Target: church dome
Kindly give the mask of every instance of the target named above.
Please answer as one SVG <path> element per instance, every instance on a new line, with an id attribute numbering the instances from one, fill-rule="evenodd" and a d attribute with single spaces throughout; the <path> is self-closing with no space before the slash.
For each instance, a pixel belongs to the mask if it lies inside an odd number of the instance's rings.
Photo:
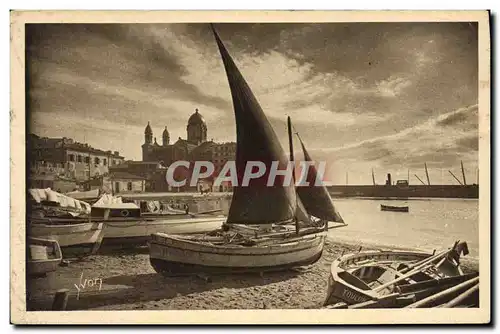
<path id="1" fill-rule="evenodd" d="M 206 125 L 206 123 L 203 117 L 198 111 L 198 109 L 196 109 L 195 113 L 191 115 L 188 121 L 188 125 L 197 125 L 202 124 Z"/>

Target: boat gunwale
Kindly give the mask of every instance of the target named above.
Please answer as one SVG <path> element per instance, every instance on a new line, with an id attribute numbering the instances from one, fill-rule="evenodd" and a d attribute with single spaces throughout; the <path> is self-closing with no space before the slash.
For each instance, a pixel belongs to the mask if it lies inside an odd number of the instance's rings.
<path id="1" fill-rule="evenodd" d="M 53 229 L 53 228 L 61 230 L 64 228 L 75 228 L 75 231 L 68 231 L 68 233 L 82 233 L 96 230 L 101 230 L 105 227 L 103 222 L 92 222 L 80 223 L 70 224 L 72 223 L 64 224 L 56 224 L 36 223 L 30 222 L 28 229 L 35 228 L 48 228 Z M 85 225 L 90 225 L 90 228 L 85 228 L 84 229 Z M 78 228 L 83 228 L 79 231 Z"/>
<path id="2" fill-rule="evenodd" d="M 380 250 L 376 251 L 366 251 L 354 253 L 350 253 L 342 256 L 333 261 L 330 267 L 330 277 L 333 281 L 333 284 L 327 283 L 333 287 L 333 285 L 338 284 L 353 290 L 365 296 L 374 300 L 377 300 L 382 297 L 381 295 L 372 289 L 366 290 L 361 289 L 347 282 L 338 275 L 340 272 L 344 272 L 348 271 L 341 266 L 342 264 L 354 259 L 363 257 L 367 260 L 369 256 L 376 258 L 388 255 L 396 256 L 401 255 L 412 255 L 418 257 L 415 259 L 420 259 L 431 256 L 433 255 L 430 253 L 414 251 L 394 250 Z M 331 297 L 332 293 L 330 293 L 327 298 Z"/>
<path id="3" fill-rule="evenodd" d="M 297 240 L 290 242 L 285 239 L 282 242 L 271 245 L 268 244 L 259 246 L 258 244 L 247 246 L 226 244 L 228 245 L 218 245 L 193 241 L 183 238 L 183 235 L 171 235 L 163 233 L 155 233 L 151 235 L 150 244 L 156 244 L 165 247 L 170 247 L 180 249 L 187 251 L 202 253 L 208 253 L 230 255 L 232 250 L 237 255 L 257 255 L 255 254 L 246 254 L 237 251 L 256 249 L 259 248 L 263 249 L 276 250 L 288 247 L 292 247 L 300 244 L 300 241 L 308 241 L 307 245 L 317 240 L 323 238 L 325 241 L 328 233 L 324 232 L 316 232 L 316 233 L 298 237 Z M 182 244 L 193 246 L 200 246 L 207 249 L 206 251 L 200 249 L 184 248 L 177 247 L 172 245 L 173 243 Z M 293 252 L 309 248 L 311 246 L 293 250 Z M 261 254 L 264 255 L 271 255 L 282 254 L 280 253 L 275 253 L 271 254 Z M 212 249 L 213 251 L 208 251 L 208 249 Z M 161 238 L 160 240 L 156 239 L 159 237 Z M 219 252 L 221 251 L 227 251 L 225 252 Z"/>
<path id="4" fill-rule="evenodd" d="M 169 218 L 161 217 L 122 217 L 112 217 L 108 219 L 100 218 L 97 219 L 90 217 L 90 223 L 88 218 L 58 218 L 29 218 L 30 223 L 39 226 L 45 225 L 48 226 L 63 226 L 85 224 L 93 223 L 94 224 L 118 223 L 153 222 L 151 223 L 160 222 L 168 222 L 173 221 L 178 217 L 172 216 L 166 216 Z M 216 220 L 224 220 L 228 217 L 221 215 L 209 217 L 193 216 L 195 217 L 186 217 L 181 219 L 177 219 L 180 223 L 189 222 L 195 220 L 195 223 Z M 54 223 L 48 223 L 51 219 Z"/>

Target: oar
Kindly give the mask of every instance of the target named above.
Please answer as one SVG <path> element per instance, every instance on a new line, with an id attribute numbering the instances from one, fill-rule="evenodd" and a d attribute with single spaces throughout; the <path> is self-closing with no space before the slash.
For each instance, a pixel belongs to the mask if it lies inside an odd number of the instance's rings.
<path id="1" fill-rule="evenodd" d="M 194 218 L 195 217 L 199 215 L 211 213 L 213 213 L 218 212 L 223 210 L 221 209 L 218 209 L 214 210 L 210 210 L 201 212 L 193 213 L 189 213 L 190 216 Z M 183 215 L 181 214 L 180 214 L 178 215 Z"/>
<path id="2" fill-rule="evenodd" d="M 414 268 L 409 271 L 403 271 L 399 272 L 404 274 L 393 280 L 374 289 L 375 293 L 394 284 L 412 276 L 413 275 L 419 272 L 427 269 L 433 266 L 433 262 L 437 260 L 446 255 L 449 251 L 445 251 L 441 253 L 434 256 L 432 256 L 419 264 L 414 265 L 413 267 Z"/>
<path id="3" fill-rule="evenodd" d="M 434 262 L 434 261 L 443 257 L 449 253 L 450 251 L 451 250 L 446 250 L 439 253 L 426 258 L 422 260 L 421 261 L 409 266 L 406 268 L 401 270 L 400 273 L 404 274 L 404 273 L 412 270 L 415 268 L 419 267 L 428 263 Z"/>
<path id="4" fill-rule="evenodd" d="M 340 225 L 328 226 L 327 230 L 338 228 L 348 226 L 348 224 L 344 224 Z"/>
<path id="5" fill-rule="evenodd" d="M 476 285 L 479 281 L 479 277 L 474 277 L 476 278 L 471 279 L 453 287 L 440 292 L 436 294 L 432 295 L 417 302 L 407 306 L 407 308 L 419 308 L 426 307 L 430 304 L 455 293 L 463 293 L 463 290 L 467 289 L 474 285 Z"/>
<path id="6" fill-rule="evenodd" d="M 439 307 L 446 308 L 452 308 L 457 306 L 464 302 L 465 300 L 471 296 L 479 291 L 479 283 L 478 283 L 463 293 L 446 303 L 439 306 Z"/>
<path id="7" fill-rule="evenodd" d="M 389 282 L 375 288 L 373 291 L 377 292 L 394 284 L 412 276 L 413 275 L 419 272 L 429 268 L 433 266 L 432 262 L 429 264 L 424 264 L 420 267 L 414 269 L 401 276 L 400 276 L 392 281 Z"/>
<path id="8" fill-rule="evenodd" d="M 447 250 L 445 250 L 437 254 L 433 254 L 433 255 L 421 261 L 409 266 L 409 267 L 404 269 L 399 272 L 404 273 L 424 263 L 429 263 L 427 262 L 432 261 L 437 258 L 441 258 L 443 255 L 448 254 L 453 250 L 456 248 L 460 241 L 459 240 L 454 243 L 454 246 Z"/>
<path id="9" fill-rule="evenodd" d="M 473 273 L 462 275 L 448 277 L 442 278 L 435 278 L 415 283 L 406 284 L 397 286 L 394 290 L 400 293 L 408 293 L 440 286 L 445 287 L 459 284 L 472 278 L 478 276 L 477 272 Z"/>

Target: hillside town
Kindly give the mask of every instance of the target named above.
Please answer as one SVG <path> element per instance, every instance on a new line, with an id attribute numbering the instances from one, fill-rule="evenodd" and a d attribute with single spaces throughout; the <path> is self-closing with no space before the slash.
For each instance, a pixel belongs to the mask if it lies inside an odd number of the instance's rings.
<path id="1" fill-rule="evenodd" d="M 197 109 L 189 118 L 187 125 L 187 139 L 178 138 L 172 145 L 166 125 L 162 133 L 162 143 L 158 143 L 149 121 L 145 128 L 142 149 L 142 161 L 127 160 L 117 151 L 106 150 L 92 147 L 86 143 L 79 143 L 68 137 L 56 138 L 39 137 L 35 134 L 30 134 L 28 138 L 28 161 L 29 167 L 28 180 L 31 187 L 36 188 L 50 188 L 59 192 L 87 191 L 96 190 L 101 194 L 120 194 L 146 192 L 176 192 L 189 191 L 196 192 L 229 191 L 230 185 L 224 183 L 215 189 L 213 185 L 213 176 L 200 180 L 195 187 L 191 187 L 188 181 L 185 186 L 173 188 L 165 180 L 166 170 L 173 162 L 181 160 L 190 162 L 203 161 L 209 161 L 213 163 L 215 168 L 214 176 L 219 172 L 226 162 L 235 160 L 236 142 L 218 143 L 207 139 L 207 132 L 208 128 L 204 118 Z M 190 171 L 180 171 L 184 177 L 190 178 Z"/>

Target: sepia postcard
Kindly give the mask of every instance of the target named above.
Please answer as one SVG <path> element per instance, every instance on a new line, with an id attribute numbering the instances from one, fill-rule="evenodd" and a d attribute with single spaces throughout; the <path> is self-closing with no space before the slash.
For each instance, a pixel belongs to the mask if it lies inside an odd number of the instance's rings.
<path id="1" fill-rule="evenodd" d="M 486 324 L 491 321 L 490 184 L 490 28 L 488 11 L 28 11 L 11 11 L 11 324 Z"/>

